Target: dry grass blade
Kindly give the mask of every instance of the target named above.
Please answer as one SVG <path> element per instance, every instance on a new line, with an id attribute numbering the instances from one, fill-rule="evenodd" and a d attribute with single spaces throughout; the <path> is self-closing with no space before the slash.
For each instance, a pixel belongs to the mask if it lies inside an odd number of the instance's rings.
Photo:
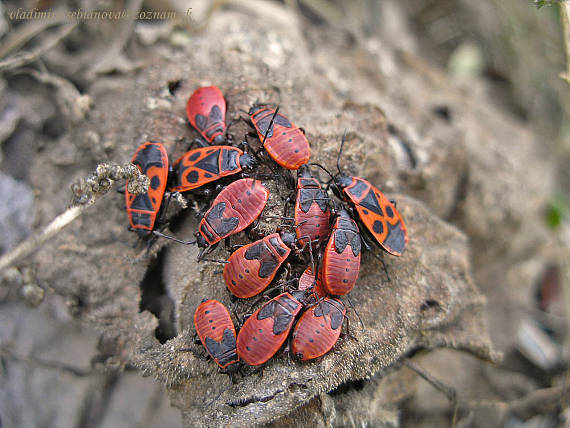
<path id="1" fill-rule="evenodd" d="M 122 179 L 129 179 L 129 192 L 139 194 L 146 192 L 151 182 L 136 166 L 129 164 L 123 167 L 116 165 L 100 164 L 92 175 L 75 183 L 71 186 L 73 197 L 73 206 L 57 217 L 41 231 L 24 241 L 14 249 L 0 258 L 0 272 L 14 264 L 19 260 L 31 254 L 37 250 L 46 242 L 57 235 L 64 228 L 83 213 L 86 208 L 94 204 L 98 198 L 109 191 L 114 181 Z"/>
<path id="2" fill-rule="evenodd" d="M 60 41 L 64 39 L 74 30 L 78 23 L 73 23 L 62 27 L 54 36 L 45 39 L 45 41 L 39 46 L 31 51 L 27 52 L 18 53 L 0 62 L 0 72 L 19 68 L 32 62 L 39 58 L 45 53 L 59 44 Z"/>

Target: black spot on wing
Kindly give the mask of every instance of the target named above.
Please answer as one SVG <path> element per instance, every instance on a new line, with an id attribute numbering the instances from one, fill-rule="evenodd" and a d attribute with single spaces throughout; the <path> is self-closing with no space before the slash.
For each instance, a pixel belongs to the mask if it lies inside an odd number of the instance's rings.
<path id="1" fill-rule="evenodd" d="M 219 166 L 218 162 L 220 151 L 219 149 L 209 154 L 197 162 L 194 167 L 196 167 L 215 174 L 219 174 Z"/>
<path id="2" fill-rule="evenodd" d="M 136 195 L 131 205 L 130 206 L 131 209 L 140 210 L 150 211 L 154 211 L 154 208 L 149 196 L 148 193 L 143 193 L 145 194 Z"/>
<path id="3" fill-rule="evenodd" d="M 301 188 L 299 194 L 299 204 L 301 208 L 304 213 L 308 212 L 310 208 L 313 203 L 317 203 L 322 212 L 326 212 L 328 208 L 327 199 L 326 195 L 321 189 L 309 188 Z"/>
<path id="4" fill-rule="evenodd" d="M 292 126 L 291 122 L 285 117 L 280 114 L 277 114 L 274 121 L 276 124 L 289 128 L 293 127 Z"/>
<path id="5" fill-rule="evenodd" d="M 205 342 L 205 346 L 207 350 L 213 357 L 217 359 L 217 356 L 221 355 L 222 351 L 221 350 L 220 343 L 217 342 L 213 339 L 209 337 L 206 337 Z"/>
<path id="6" fill-rule="evenodd" d="M 201 151 L 197 151 L 193 153 L 188 157 L 188 160 L 192 162 L 199 158 L 201 153 L 199 152 Z"/>
<path id="7" fill-rule="evenodd" d="M 365 182 L 357 179 L 356 181 L 356 185 L 353 187 L 349 189 L 345 189 L 345 191 L 356 198 L 360 198 L 365 191 L 371 187 Z"/>
<path id="8" fill-rule="evenodd" d="M 262 242 L 256 243 L 258 244 L 253 244 L 246 250 L 245 254 L 245 258 L 248 260 L 259 260 L 261 257 L 262 253 L 268 251 L 267 247 L 265 243 L 261 241 Z"/>
<path id="9" fill-rule="evenodd" d="M 204 115 L 198 114 L 194 117 L 196 127 L 201 131 L 203 131 L 207 126 L 208 120 Z"/>
<path id="10" fill-rule="evenodd" d="M 221 167 L 223 172 L 228 171 L 233 171 L 238 169 L 237 161 L 237 157 L 238 153 L 237 150 L 228 148 L 222 150 L 222 163 Z"/>
<path id="11" fill-rule="evenodd" d="M 342 324 L 344 317 L 342 310 L 338 307 L 334 305 L 331 304 L 331 328 L 334 330 L 338 329 Z"/>
<path id="12" fill-rule="evenodd" d="M 334 236 L 335 240 L 335 248 L 337 253 L 340 254 L 343 252 L 348 244 L 348 238 L 344 230 L 339 229 L 335 232 Z"/>
<path id="13" fill-rule="evenodd" d="M 223 216 L 226 206 L 226 202 L 220 202 L 211 208 L 206 216 L 206 220 L 218 236 L 223 237 L 229 235 L 233 230 L 237 228 L 239 221 L 238 217 L 223 218 Z"/>
<path id="14" fill-rule="evenodd" d="M 293 317 L 291 313 L 283 311 L 276 315 L 274 319 L 273 332 L 276 336 L 288 330 L 290 327 Z"/>
<path id="15" fill-rule="evenodd" d="M 153 166 L 161 168 L 165 166 L 163 162 L 162 153 L 159 145 L 150 143 L 146 145 L 143 149 L 138 152 L 135 159 L 133 160 L 133 164 L 139 166 L 144 174 Z"/>
<path id="16" fill-rule="evenodd" d="M 402 225 L 401 221 L 397 221 L 399 222 L 394 225 L 388 224 L 388 235 L 384 241 L 384 245 L 392 251 L 399 253 L 403 253 L 406 244 L 405 239 L 405 234 Z"/>
<path id="17" fill-rule="evenodd" d="M 194 169 L 193 169 L 187 174 L 186 179 L 187 181 L 192 184 L 197 183 L 199 179 L 199 173 Z"/>
<path id="18" fill-rule="evenodd" d="M 274 125 L 272 125 L 268 133 L 267 130 L 271 121 L 273 114 L 271 114 L 264 117 L 258 121 L 256 125 L 258 129 L 258 130 L 262 137 L 266 135 L 267 132 L 267 137 L 268 139 L 272 137 L 273 133 Z"/>
<path id="19" fill-rule="evenodd" d="M 383 211 L 372 189 L 370 189 L 370 190 L 367 194 L 364 199 L 360 201 L 359 205 L 370 210 L 371 211 L 383 217 L 384 215 Z"/>
<path id="20" fill-rule="evenodd" d="M 274 301 L 276 300 L 271 300 L 266 304 L 262 307 L 258 313 L 257 318 L 258 320 L 262 320 L 271 317 L 273 318 L 275 305 L 279 305 Z"/>
<path id="21" fill-rule="evenodd" d="M 221 109 L 218 105 L 214 105 L 211 109 L 209 116 L 210 122 L 213 123 L 221 122 L 224 120 Z"/>
<path id="22" fill-rule="evenodd" d="M 278 238 L 277 237 L 273 237 L 269 239 L 269 241 L 278 254 L 283 257 L 284 256 L 287 254 L 287 248 L 282 246 L 279 242 Z"/>
<path id="23" fill-rule="evenodd" d="M 260 263 L 260 267 L 258 275 L 262 278 L 266 278 L 274 272 L 278 265 L 278 263 L 271 251 L 263 241 L 257 243 L 252 245 L 246 250 L 245 255 L 246 260 L 258 260 Z"/>
<path id="24" fill-rule="evenodd" d="M 160 186 L 161 182 L 160 177 L 159 177 L 155 175 L 151 179 L 150 187 L 154 190 L 157 190 Z"/>
<path id="25" fill-rule="evenodd" d="M 327 299 L 316 304 L 316 307 L 314 311 L 314 315 L 317 317 L 322 317 L 322 316 L 327 314 L 330 312 L 330 308 Z"/>
<path id="26" fill-rule="evenodd" d="M 375 220 L 372 227 L 373 232 L 377 233 L 378 234 L 382 234 L 384 229 L 383 222 L 382 222 L 379 220 Z"/>
<path id="27" fill-rule="evenodd" d="M 388 204 L 385 208 L 386 212 L 386 215 L 391 218 L 395 215 L 394 214 L 391 206 L 389 205 Z"/>
<path id="28" fill-rule="evenodd" d="M 360 254 L 361 250 L 361 239 L 359 234 L 354 234 L 351 239 L 350 244 L 353 254 L 356 257 Z"/>
<path id="29" fill-rule="evenodd" d="M 210 337 L 206 337 L 205 344 L 207 350 L 220 364 L 225 365 L 228 363 L 237 359 L 236 348 L 236 338 L 232 330 L 228 328 L 225 328 L 221 342 L 217 342 Z"/>
<path id="30" fill-rule="evenodd" d="M 271 258 L 269 259 L 265 259 L 261 260 L 260 268 L 259 271 L 259 275 L 261 278 L 265 278 L 269 276 L 274 272 L 278 265 L 277 261 L 275 259 Z"/>

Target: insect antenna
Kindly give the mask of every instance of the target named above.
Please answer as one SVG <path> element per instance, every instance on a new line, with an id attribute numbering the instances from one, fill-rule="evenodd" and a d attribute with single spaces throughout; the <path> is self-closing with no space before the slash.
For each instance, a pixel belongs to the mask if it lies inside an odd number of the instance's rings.
<path id="1" fill-rule="evenodd" d="M 270 121 L 267 129 L 264 136 L 263 140 L 261 141 L 261 145 L 264 146 L 266 139 L 272 126 L 273 126 L 274 120 L 280 108 L 278 105 Z"/>
<path id="2" fill-rule="evenodd" d="M 349 297 L 346 294 L 346 299 L 347 299 L 352 309 L 353 309 L 357 316 L 363 329 L 365 329 L 365 326 L 357 310 L 356 310 Z"/>
<path id="3" fill-rule="evenodd" d="M 310 163 L 309 166 L 316 166 L 320 168 L 328 174 L 331 178 L 330 182 L 331 181 L 334 181 L 334 176 L 322 165 L 318 163 Z"/>
<path id="4" fill-rule="evenodd" d="M 337 158 L 337 167 L 339 174 L 343 174 L 342 173 L 340 166 L 340 160 L 342 153 L 345 140 L 347 133 L 347 129 L 345 128 L 342 138 L 341 143 L 340 149 Z"/>
<path id="5" fill-rule="evenodd" d="M 157 236 L 160 237 L 175 241 L 176 242 L 186 245 L 194 245 L 198 242 L 196 240 L 192 241 L 183 241 L 171 236 L 167 235 L 164 234 L 155 230 L 153 230 L 152 233 Z"/>

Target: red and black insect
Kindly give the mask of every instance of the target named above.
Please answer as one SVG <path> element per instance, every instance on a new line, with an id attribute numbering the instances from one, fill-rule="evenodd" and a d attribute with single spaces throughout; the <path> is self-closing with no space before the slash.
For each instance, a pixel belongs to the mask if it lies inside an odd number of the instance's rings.
<path id="1" fill-rule="evenodd" d="M 192 94 L 187 103 L 186 109 L 188 118 L 191 124 L 201 135 L 208 143 L 221 144 L 226 140 L 224 135 L 226 130 L 226 125 L 225 121 L 226 113 L 226 102 L 222 93 L 216 86 L 200 87 Z"/>
<path id="2" fill-rule="evenodd" d="M 184 192 L 198 188 L 221 178 L 240 173 L 244 169 L 251 169 L 254 165 L 254 161 L 252 157 L 238 148 L 230 146 L 208 146 L 194 149 L 187 152 L 176 161 L 173 166 L 173 179 L 169 190 L 173 191 Z"/>
<path id="3" fill-rule="evenodd" d="M 223 274 L 227 287 L 232 294 L 239 298 L 248 298 L 256 295 L 262 292 L 273 280 L 279 268 L 288 257 L 292 249 L 282 239 L 280 233 L 274 233 L 250 244 L 242 246 L 232 254 L 224 268 Z"/>
<path id="4" fill-rule="evenodd" d="M 224 269 L 224 279 L 230 292 L 240 298 L 249 298 L 262 292 L 271 283 L 277 272 L 290 255 L 292 249 L 299 257 L 305 248 L 309 246 L 309 237 L 304 237 L 307 244 L 299 247 L 299 241 L 293 232 L 282 232 L 272 234 L 240 248 L 231 255 Z M 315 266 L 312 252 L 310 252 L 311 266 Z"/>
<path id="5" fill-rule="evenodd" d="M 343 136 L 337 161 L 338 175 L 334 177 L 335 185 L 333 189 L 338 196 L 352 204 L 356 210 L 362 222 L 378 244 L 389 253 L 396 256 L 402 255 L 408 242 L 408 235 L 406 226 L 401 216 L 392 202 L 368 181 L 358 177 L 353 177 L 342 173 L 339 164 L 345 137 Z"/>
<path id="6" fill-rule="evenodd" d="M 357 225 L 346 210 L 341 209 L 332 229 L 331 235 L 323 253 L 322 266 L 322 282 L 323 288 L 327 294 L 339 296 L 344 295 L 351 291 L 355 284 L 360 270 L 361 248 L 361 239 Z"/>
<path id="7" fill-rule="evenodd" d="M 211 247 L 224 238 L 242 231 L 251 224 L 259 217 L 265 207 L 270 193 L 261 182 L 250 178 L 243 178 L 232 183 L 220 192 L 214 200 L 211 206 L 202 219 L 196 234 L 198 246 L 202 248 Z"/>
<path id="8" fill-rule="evenodd" d="M 204 299 L 197 308 L 194 315 L 194 322 L 197 334 L 206 350 L 219 366 L 223 369 L 239 361 L 239 359 L 236 348 L 236 333 L 234 325 L 227 309 L 223 304 L 215 300 Z"/>
<path id="9" fill-rule="evenodd" d="M 291 345 L 291 349 L 294 355 L 301 360 L 307 360 L 317 358 L 329 352 L 339 339 L 341 333 L 343 321 L 346 314 L 346 307 L 339 299 L 326 297 L 310 307 L 302 314 L 293 331 Z"/>
<path id="10" fill-rule="evenodd" d="M 133 194 L 128 191 L 128 180 L 125 189 L 126 208 L 129 219 L 130 227 L 142 238 L 148 238 L 154 229 L 156 220 L 161 207 L 167 184 L 169 171 L 168 156 L 165 148 L 161 143 L 151 142 L 146 142 L 138 147 L 132 159 L 132 163 L 136 165 L 143 174 L 147 175 L 150 180 L 150 186 L 146 193 L 137 195 Z"/>
<path id="11" fill-rule="evenodd" d="M 239 332 L 237 339 L 237 346 L 238 354 L 243 361 L 248 364 L 254 366 L 263 364 L 268 360 L 276 353 L 286 340 L 297 315 L 302 309 L 303 305 L 301 297 L 297 298 L 289 292 L 285 292 L 272 299 L 265 304 L 246 320 Z"/>
<path id="12" fill-rule="evenodd" d="M 322 189 L 318 180 L 313 177 L 308 167 L 303 165 L 298 170 L 297 192 L 294 217 L 295 221 L 297 237 L 301 245 L 305 245 L 308 236 L 313 244 L 313 245 L 325 241 L 328 237 L 330 229 L 330 211 L 327 193 Z"/>
<path id="13" fill-rule="evenodd" d="M 307 139 L 303 131 L 292 123 L 284 116 L 278 113 L 276 115 L 276 110 L 265 106 L 255 105 L 250 109 L 249 113 L 250 119 L 262 143 L 264 148 L 273 160 L 283 167 L 291 170 L 295 170 L 309 161 L 310 155 L 310 147 Z"/>

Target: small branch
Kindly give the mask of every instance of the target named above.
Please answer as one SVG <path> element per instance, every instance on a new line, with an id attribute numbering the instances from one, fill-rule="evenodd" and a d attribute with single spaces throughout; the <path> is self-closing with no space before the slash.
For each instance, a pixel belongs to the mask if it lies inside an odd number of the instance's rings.
<path id="1" fill-rule="evenodd" d="M 53 48 L 62 40 L 66 38 L 77 25 L 77 23 L 62 26 L 59 32 L 52 37 L 45 40 L 45 42 L 32 51 L 28 52 L 19 53 L 9 57 L 2 61 L 0 61 L 0 72 L 16 69 L 33 62 L 45 53 Z"/>
<path id="2" fill-rule="evenodd" d="M 457 399 L 457 394 L 454 388 L 446 385 L 427 372 L 419 366 L 414 363 L 409 359 L 407 359 L 402 361 L 402 364 L 415 372 L 438 390 L 442 392 L 447 398 L 451 403 L 456 403 Z"/>
<path id="3" fill-rule="evenodd" d="M 147 191 L 151 181 L 132 163 L 125 166 L 106 164 L 100 164 L 92 175 L 75 183 L 71 186 L 73 197 L 72 207 L 57 217 L 41 231 L 27 239 L 10 252 L 0 257 L 0 272 L 23 258 L 28 256 L 37 250 L 47 241 L 54 237 L 64 228 L 83 213 L 86 208 L 94 204 L 98 198 L 108 192 L 115 180 L 128 179 L 128 192 L 135 194 L 141 194 Z"/>

